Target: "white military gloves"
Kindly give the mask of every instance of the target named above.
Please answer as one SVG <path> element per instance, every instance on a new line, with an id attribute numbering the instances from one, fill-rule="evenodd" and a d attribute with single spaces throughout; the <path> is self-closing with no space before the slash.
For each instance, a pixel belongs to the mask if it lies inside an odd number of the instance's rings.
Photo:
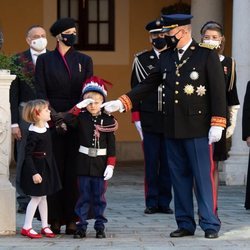
<path id="1" fill-rule="evenodd" d="M 110 165 L 107 165 L 106 169 L 105 169 L 104 173 L 103 177 L 104 175 L 104 180 L 108 180 L 112 178 L 113 174 L 114 166 Z"/>
<path id="2" fill-rule="evenodd" d="M 224 129 L 223 127 L 217 126 L 211 126 L 211 127 L 208 134 L 209 144 L 211 144 L 215 142 L 217 142 L 221 139 L 222 133 L 222 132 Z"/>
<path id="3" fill-rule="evenodd" d="M 86 107 L 90 104 L 96 102 L 92 99 L 90 98 L 86 98 L 88 99 L 85 99 L 79 103 L 77 104 L 76 105 L 77 108 L 81 109 Z"/>
<path id="4" fill-rule="evenodd" d="M 141 122 L 139 121 L 135 121 L 134 123 L 137 130 L 140 136 L 141 140 L 143 140 L 143 135 L 142 131 Z"/>
<path id="5" fill-rule="evenodd" d="M 104 108 L 108 113 L 117 112 L 115 111 L 123 112 L 125 109 L 121 101 L 119 100 L 114 100 L 112 101 L 111 101 L 103 103 L 101 107 L 105 107 Z"/>
<path id="6" fill-rule="evenodd" d="M 229 117 L 230 125 L 226 130 L 226 138 L 228 138 L 232 136 L 234 132 L 236 124 L 237 114 L 240 107 L 240 105 L 233 105 L 235 106 L 230 106 L 229 109 Z"/>

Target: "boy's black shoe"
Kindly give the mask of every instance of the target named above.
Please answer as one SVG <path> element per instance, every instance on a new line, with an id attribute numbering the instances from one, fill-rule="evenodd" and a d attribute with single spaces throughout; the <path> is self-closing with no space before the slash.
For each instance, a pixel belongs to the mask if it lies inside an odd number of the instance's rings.
<path id="1" fill-rule="evenodd" d="M 77 230 L 74 234 L 73 238 L 76 239 L 85 238 L 86 236 L 86 230 L 82 229 L 78 229 L 80 230 Z"/>
<path id="2" fill-rule="evenodd" d="M 212 239 L 218 238 L 218 232 L 214 231 L 216 230 L 211 229 L 207 229 L 206 231 L 205 229 L 205 238 Z"/>
<path id="3" fill-rule="evenodd" d="M 97 230 L 96 233 L 96 238 L 102 239 L 100 238 L 106 238 L 106 236 L 104 230 Z"/>

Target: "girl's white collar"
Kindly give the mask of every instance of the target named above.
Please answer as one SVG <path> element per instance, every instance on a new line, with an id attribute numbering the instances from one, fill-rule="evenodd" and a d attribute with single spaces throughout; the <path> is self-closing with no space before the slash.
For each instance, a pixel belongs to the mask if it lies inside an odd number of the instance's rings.
<path id="1" fill-rule="evenodd" d="M 32 131 L 38 133 L 45 133 L 49 127 L 48 123 L 46 123 L 44 127 L 41 128 L 36 126 L 33 124 L 32 123 L 29 127 L 29 131 Z"/>

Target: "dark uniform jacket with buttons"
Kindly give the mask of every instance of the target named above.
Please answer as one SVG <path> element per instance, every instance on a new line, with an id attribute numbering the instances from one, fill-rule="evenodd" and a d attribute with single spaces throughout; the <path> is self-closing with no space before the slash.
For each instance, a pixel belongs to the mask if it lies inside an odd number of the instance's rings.
<path id="1" fill-rule="evenodd" d="M 12 124 L 17 123 L 19 123 L 19 105 L 20 103 L 29 101 L 37 98 L 37 95 L 35 87 L 34 75 L 35 71 L 35 67 L 33 63 L 31 54 L 30 49 L 16 55 L 16 59 L 15 61 L 16 65 L 22 69 L 23 74 L 27 80 L 21 79 L 17 77 L 11 84 L 10 91 L 10 96 L 11 118 L 11 122 Z"/>
<path id="2" fill-rule="evenodd" d="M 163 82 L 163 91 L 165 95 L 164 99 L 165 101 L 163 109 L 164 117 L 164 132 L 167 137 L 179 139 L 189 138 L 204 137 L 208 136 L 208 132 L 211 125 L 211 118 L 225 120 L 226 114 L 226 95 L 224 77 L 218 55 L 215 51 L 199 46 L 194 40 L 184 53 L 179 63 L 177 51 L 173 49 L 168 50 L 161 54 L 159 62 L 155 70 L 144 80 L 140 86 L 136 87 L 127 94 L 133 104 L 142 99 Z M 176 71 L 179 66 L 179 72 Z"/>
<path id="3" fill-rule="evenodd" d="M 103 177 L 104 172 L 106 168 L 109 164 L 114 166 L 115 162 L 116 149 L 115 144 L 115 137 L 114 132 L 100 132 L 100 136 L 99 139 L 95 139 L 95 125 L 105 126 L 109 126 L 113 127 L 116 123 L 114 117 L 105 113 L 101 113 L 101 114 L 97 116 L 93 116 L 87 111 L 80 113 L 76 118 L 73 114 L 68 114 L 65 119 L 67 123 L 72 126 L 77 127 L 80 145 L 89 148 L 94 148 L 107 149 L 107 154 L 104 156 L 100 156 L 92 157 L 85 154 L 79 152 L 77 158 L 76 173 L 77 175 L 92 176 Z"/>
<path id="4" fill-rule="evenodd" d="M 162 93 L 158 89 L 154 89 L 152 93 L 133 107 L 132 112 L 139 112 L 142 129 L 147 132 L 159 133 L 163 133 L 163 118 L 162 111 L 159 112 L 158 105 L 162 105 Z M 143 52 L 136 55 L 133 65 L 133 69 L 131 77 L 131 89 L 138 85 L 141 81 L 145 79 L 155 67 L 156 63 L 158 62 L 158 58 L 154 50 L 152 50 Z"/>
<path id="5" fill-rule="evenodd" d="M 52 107 L 58 112 L 64 112 L 70 110 L 75 104 L 79 102 L 83 83 L 86 79 L 93 75 L 93 65 L 92 58 L 73 49 L 75 48 L 70 48 L 64 56 L 65 62 L 58 49 L 45 54 L 39 56 L 36 63 L 36 73 L 35 73 L 37 89 L 39 98 L 47 99 Z"/>

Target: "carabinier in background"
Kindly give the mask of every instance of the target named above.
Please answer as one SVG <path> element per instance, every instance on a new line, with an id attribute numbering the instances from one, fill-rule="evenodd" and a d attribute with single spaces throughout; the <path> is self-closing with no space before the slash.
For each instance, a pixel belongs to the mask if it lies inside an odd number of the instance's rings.
<path id="1" fill-rule="evenodd" d="M 157 90 L 153 91 L 151 95 L 134 107 L 132 111 L 132 118 L 143 142 L 144 157 L 145 163 L 145 198 L 146 208 L 143 213 L 150 214 L 159 213 L 173 214 L 173 210 L 169 206 L 172 199 L 171 187 L 172 187 L 167 159 L 167 155 L 164 141 L 163 126 L 162 101 L 162 85 L 160 85 Z M 145 28 L 149 33 L 149 39 L 153 49 L 141 52 L 136 55 L 133 64 L 133 69 L 131 79 L 131 88 L 133 88 L 146 78 L 150 71 L 155 68 L 155 66 L 158 61 L 161 51 L 166 50 L 166 42 L 163 34 L 162 33 L 162 21 L 158 20 L 154 20 L 147 24 Z"/>

